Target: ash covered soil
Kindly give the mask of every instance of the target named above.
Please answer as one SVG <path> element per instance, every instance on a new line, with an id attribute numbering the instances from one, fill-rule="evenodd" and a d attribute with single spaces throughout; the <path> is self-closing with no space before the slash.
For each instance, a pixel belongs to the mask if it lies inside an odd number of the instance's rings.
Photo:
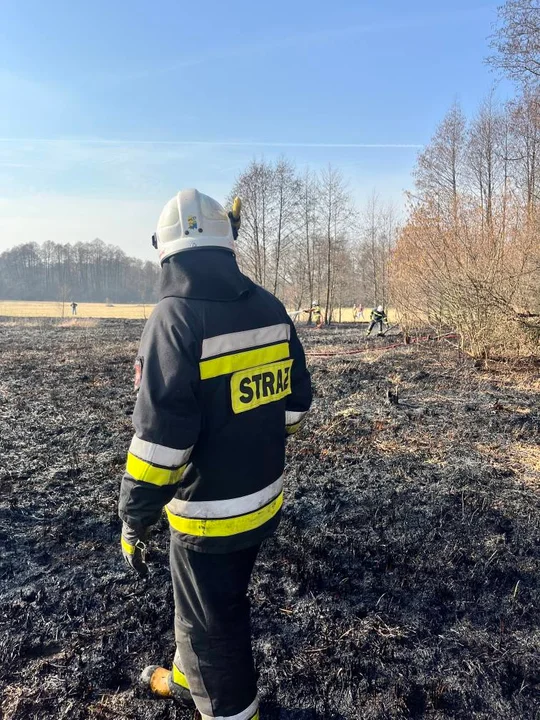
<path id="1" fill-rule="evenodd" d="M 255 654 L 260 672 L 261 720 L 424 718 L 540 718 L 540 577 L 539 568 L 540 414 L 538 368 L 501 366 L 479 370 L 447 344 L 430 343 L 356 355 L 309 358 L 315 390 L 314 408 L 306 429 L 290 443 L 286 505 L 279 534 L 263 547 L 251 587 Z M 192 715 L 172 702 L 149 699 L 136 683 L 140 670 L 149 663 L 170 664 L 174 650 L 172 594 L 167 560 L 168 530 L 164 519 L 155 530 L 149 558 L 153 572 L 148 581 L 138 581 L 125 569 L 120 552 L 116 502 L 125 456 L 131 436 L 132 368 L 143 321 L 38 321 L 0 321 L 0 679 L 2 716 L 5 720 L 70 719 L 187 720 Z M 299 331 L 309 354 L 368 345 L 359 327 Z M 396 340 L 386 338 L 368 341 L 373 351 Z"/>

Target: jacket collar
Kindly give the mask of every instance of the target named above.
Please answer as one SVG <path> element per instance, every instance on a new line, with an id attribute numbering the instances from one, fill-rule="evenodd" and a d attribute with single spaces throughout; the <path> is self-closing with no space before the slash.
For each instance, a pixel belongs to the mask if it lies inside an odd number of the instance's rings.
<path id="1" fill-rule="evenodd" d="M 249 294 L 254 288 L 253 282 L 240 272 L 234 254 L 228 250 L 217 248 L 199 248 L 179 253 L 165 260 L 162 267 L 159 296 L 161 300 L 166 297 L 176 297 L 200 300 L 219 301 L 234 301 L 245 295 Z"/>

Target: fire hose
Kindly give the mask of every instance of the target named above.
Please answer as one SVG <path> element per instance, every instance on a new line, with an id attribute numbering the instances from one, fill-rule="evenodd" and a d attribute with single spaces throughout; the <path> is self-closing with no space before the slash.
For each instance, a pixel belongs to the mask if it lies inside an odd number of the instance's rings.
<path id="1" fill-rule="evenodd" d="M 430 336 L 426 336 L 410 338 L 407 343 L 402 342 L 377 348 L 365 347 L 348 350 L 319 352 L 306 352 L 306 356 L 315 357 L 324 357 L 347 356 L 361 354 L 367 352 L 385 352 L 395 348 L 404 347 L 421 343 L 433 341 L 441 341 L 446 340 L 455 339 L 459 336 L 454 333 L 449 333 L 444 335 L 435 337 Z"/>

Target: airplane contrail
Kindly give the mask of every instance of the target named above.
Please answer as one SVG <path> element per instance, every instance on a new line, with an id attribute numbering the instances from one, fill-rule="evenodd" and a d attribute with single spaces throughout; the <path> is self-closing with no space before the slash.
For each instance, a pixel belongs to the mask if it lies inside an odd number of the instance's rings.
<path id="1" fill-rule="evenodd" d="M 1 143 L 21 143 L 60 144 L 64 143 L 85 145 L 158 145 L 181 146 L 209 146 L 232 147 L 314 148 L 373 149 L 421 149 L 424 145 L 416 143 L 366 143 L 354 142 L 348 143 L 326 142 L 295 142 L 231 140 L 152 140 L 108 139 L 98 138 L 94 139 L 28 138 L 0 138 Z"/>

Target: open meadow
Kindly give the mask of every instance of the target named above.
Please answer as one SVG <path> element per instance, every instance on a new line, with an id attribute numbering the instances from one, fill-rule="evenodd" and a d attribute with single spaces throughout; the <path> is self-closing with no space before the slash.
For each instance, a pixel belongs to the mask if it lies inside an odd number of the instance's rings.
<path id="1" fill-rule="evenodd" d="M 7 301 L 0 301 L 0 317 L 51 318 L 72 318 L 72 310 L 69 302 Z M 146 319 L 150 314 L 155 305 L 127 304 L 84 303 L 78 303 L 77 312 L 77 317 L 86 318 Z"/>
<path id="2" fill-rule="evenodd" d="M 537 368 L 525 363 L 479 369 L 447 342 L 400 345 L 398 334 L 365 341 L 362 325 L 320 329 L 300 328 L 314 382 L 315 402 L 306 428 L 289 442 L 284 517 L 278 535 L 263 547 L 251 587 L 254 645 L 264 720 L 381 720 L 414 718 L 499 720 L 540 718 L 540 385 Z M 123 319 L 62 321 L 38 319 L 0 321 L 0 669 L 1 713 L 3 720 L 188 720 L 192 715 L 169 700 L 150 699 L 136 684 L 141 668 L 150 663 L 170 664 L 174 652 L 172 592 L 168 567 L 168 529 L 164 518 L 155 529 L 149 551 L 150 578 L 138 581 L 124 566 L 119 547 L 120 522 L 116 513 L 119 484 L 132 432 L 130 418 L 134 404 L 132 367 L 144 321 Z"/>
<path id="3" fill-rule="evenodd" d="M 69 302 L 63 302 L 0 301 L 0 317 L 21 317 L 32 318 L 36 317 L 63 318 L 72 318 L 72 311 Z M 80 303 L 77 308 L 77 317 L 86 318 L 147 319 L 155 305 L 131 304 Z M 335 309 L 335 322 L 353 322 L 353 309 L 349 308 Z M 366 307 L 363 312 L 363 320 L 368 321 L 371 309 Z M 390 322 L 395 322 L 396 318 L 394 310 L 388 312 Z M 306 318 L 305 314 L 300 316 Z"/>

